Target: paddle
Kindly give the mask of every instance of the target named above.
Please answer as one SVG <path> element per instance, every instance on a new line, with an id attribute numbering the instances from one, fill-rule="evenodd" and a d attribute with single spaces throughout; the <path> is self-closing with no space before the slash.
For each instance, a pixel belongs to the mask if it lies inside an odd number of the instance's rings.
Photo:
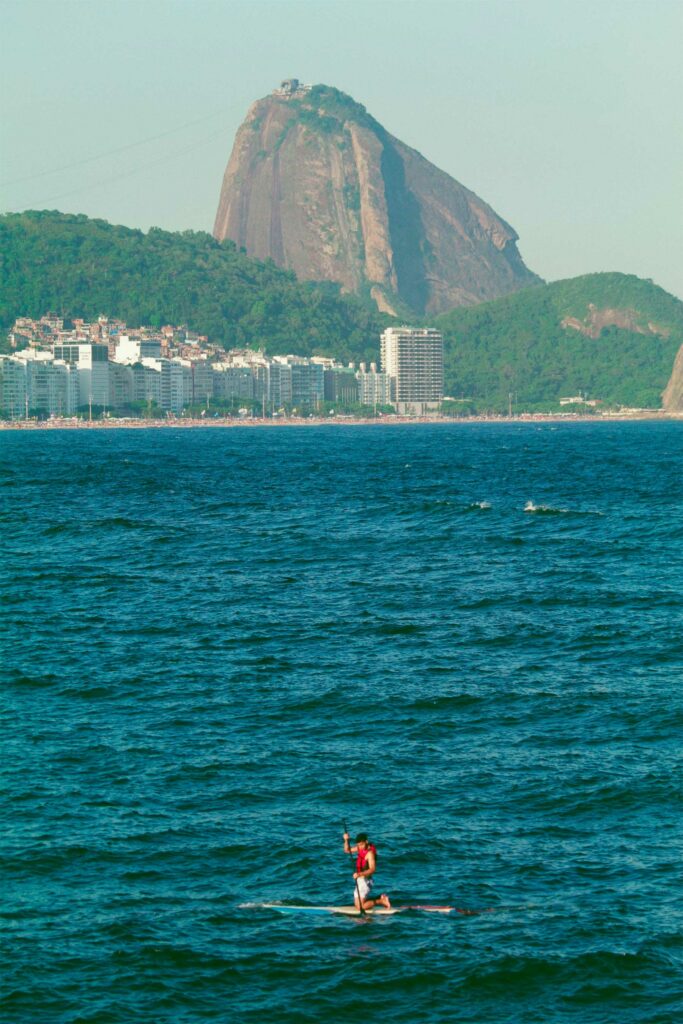
<path id="1" fill-rule="evenodd" d="M 359 879 L 355 878 L 356 891 L 358 897 L 359 909 L 361 916 L 365 916 L 366 912 L 363 906 L 363 902 L 361 898 L 360 891 L 358 884 L 358 880 Z M 348 830 L 346 822 L 344 820 L 343 825 L 343 830 L 345 834 L 348 834 Z M 349 855 L 353 856 L 351 851 L 349 848 Z"/>

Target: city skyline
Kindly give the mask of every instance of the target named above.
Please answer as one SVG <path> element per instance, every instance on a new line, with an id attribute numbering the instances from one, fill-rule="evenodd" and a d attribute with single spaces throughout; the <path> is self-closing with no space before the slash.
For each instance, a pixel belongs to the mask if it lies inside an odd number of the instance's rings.
<path id="1" fill-rule="evenodd" d="M 63 318 L 48 312 L 40 318 L 19 317 L 8 335 L 10 352 L 0 355 L 0 413 L 15 421 L 43 414 L 60 417 L 81 413 L 126 416 L 135 411 L 182 415 L 202 405 L 207 412 L 211 406 L 236 411 L 274 417 L 281 413 L 325 409 L 332 415 L 331 403 L 349 409 L 391 407 L 395 382 L 374 363 L 344 364 L 330 356 L 268 355 L 262 349 L 234 348 L 225 350 L 183 327 L 129 327 L 124 320 L 102 316 L 92 322 L 76 319 L 69 328 Z"/>

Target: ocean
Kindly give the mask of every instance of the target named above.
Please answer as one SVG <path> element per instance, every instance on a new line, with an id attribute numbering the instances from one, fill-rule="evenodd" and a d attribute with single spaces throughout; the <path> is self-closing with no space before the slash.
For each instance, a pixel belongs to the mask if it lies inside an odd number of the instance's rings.
<path id="1" fill-rule="evenodd" d="M 682 1014 L 683 904 L 680 873 L 683 728 L 683 422 L 658 423 L 486 424 L 4 432 L 0 437 L 3 570 L 1 928 L 3 1021 L 58 1024 L 360 1021 L 495 1024 L 670 1024 Z M 277 913 L 258 903 L 349 904 L 353 897 L 352 867 L 342 848 L 342 824 L 368 832 L 379 850 L 376 888 L 398 903 L 444 903 L 477 913 L 407 913 L 375 920 Z"/>

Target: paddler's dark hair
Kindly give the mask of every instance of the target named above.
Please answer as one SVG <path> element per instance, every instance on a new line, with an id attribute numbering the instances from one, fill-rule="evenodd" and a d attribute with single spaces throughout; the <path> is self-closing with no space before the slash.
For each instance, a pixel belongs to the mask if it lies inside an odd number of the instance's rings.
<path id="1" fill-rule="evenodd" d="M 359 833 L 356 837 L 355 841 L 356 843 L 363 842 L 368 842 L 368 837 L 366 833 Z"/>

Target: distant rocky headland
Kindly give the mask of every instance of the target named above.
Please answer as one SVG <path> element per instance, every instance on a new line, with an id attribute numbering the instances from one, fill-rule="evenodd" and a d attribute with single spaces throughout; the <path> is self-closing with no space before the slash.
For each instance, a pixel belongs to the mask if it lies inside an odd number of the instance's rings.
<path id="1" fill-rule="evenodd" d="M 216 239 L 231 239 L 253 257 L 273 260 L 277 265 L 294 271 L 300 280 L 337 282 L 345 292 L 371 297 L 379 310 L 394 315 L 430 315 L 496 298 L 541 281 L 525 266 L 517 249 L 517 233 L 486 202 L 387 131 L 361 105 L 339 90 L 321 84 L 309 88 L 290 78 L 271 94 L 253 104 L 237 134 L 223 181 L 214 229 Z"/>

